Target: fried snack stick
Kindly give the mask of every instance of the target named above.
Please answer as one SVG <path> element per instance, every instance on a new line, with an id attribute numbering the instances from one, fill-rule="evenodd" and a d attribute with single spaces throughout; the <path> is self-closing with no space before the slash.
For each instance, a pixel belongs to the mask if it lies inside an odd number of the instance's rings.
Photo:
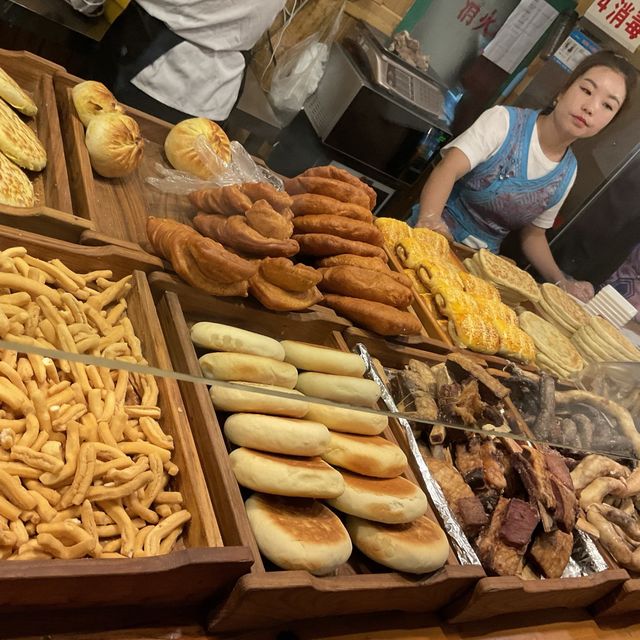
<path id="1" fill-rule="evenodd" d="M 355 323 L 380 335 L 416 335 L 422 332 L 422 325 L 416 317 L 408 312 L 399 310 L 385 304 L 356 298 L 332 294 L 326 294 L 323 301 L 338 313 Z"/>

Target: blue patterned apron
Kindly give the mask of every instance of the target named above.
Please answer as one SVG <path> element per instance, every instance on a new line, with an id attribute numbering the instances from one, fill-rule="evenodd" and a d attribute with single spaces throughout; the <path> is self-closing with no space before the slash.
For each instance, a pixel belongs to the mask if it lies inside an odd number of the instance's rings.
<path id="1" fill-rule="evenodd" d="M 471 236 L 487 246 L 490 251 L 497 253 L 504 238 L 510 231 L 522 228 L 531 223 L 546 210 L 558 203 L 567 190 L 577 165 L 573 152 L 568 149 L 559 163 L 550 173 L 535 179 L 527 179 L 528 154 L 532 135 L 539 112 L 532 110 L 507 107 L 509 115 L 509 127 L 507 135 L 498 151 L 491 157 L 474 168 L 456 183 L 443 212 L 443 218 L 456 241 L 463 242 Z"/>

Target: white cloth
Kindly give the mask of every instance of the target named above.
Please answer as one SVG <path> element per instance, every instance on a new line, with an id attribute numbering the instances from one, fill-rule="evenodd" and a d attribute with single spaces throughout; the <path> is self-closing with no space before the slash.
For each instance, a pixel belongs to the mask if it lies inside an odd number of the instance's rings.
<path id="1" fill-rule="evenodd" d="M 498 105 L 487 110 L 480 116 L 471 127 L 443 147 L 443 152 L 450 148 L 454 147 L 462 151 L 468 158 L 472 169 L 492 156 L 497 152 L 507 136 L 509 125 L 509 114 L 505 107 Z M 532 180 L 550 173 L 558 164 L 547 157 L 541 149 L 538 135 L 537 122 L 532 135 L 528 154 L 527 177 Z M 533 221 L 533 225 L 546 229 L 551 228 L 560 209 L 575 181 L 576 174 L 574 173 L 567 189 L 557 204 L 545 211 Z"/>
<path id="2" fill-rule="evenodd" d="M 221 121 L 228 116 L 238 96 L 245 65 L 244 56 L 239 52 L 251 49 L 270 25 L 284 5 L 284 0 L 136 0 L 142 8 L 185 40 L 167 52 L 137 74 L 131 81 L 136 87 L 162 103 L 190 114 Z"/>

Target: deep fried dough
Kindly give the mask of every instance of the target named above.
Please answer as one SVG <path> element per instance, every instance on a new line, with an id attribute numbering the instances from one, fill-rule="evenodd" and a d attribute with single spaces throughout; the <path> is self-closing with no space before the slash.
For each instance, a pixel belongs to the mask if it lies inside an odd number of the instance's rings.
<path id="1" fill-rule="evenodd" d="M 378 228 L 373 224 L 336 215 L 307 215 L 295 217 L 293 223 L 296 233 L 324 233 L 341 237 L 346 239 L 368 243 L 381 247 L 384 243 L 384 237 Z"/>
<path id="2" fill-rule="evenodd" d="M 311 215 L 336 215 L 368 222 L 373 222 L 373 215 L 369 209 L 355 204 L 345 203 L 330 197 L 317 194 L 302 193 L 293 195 L 291 209 L 296 216 Z"/>
<path id="3" fill-rule="evenodd" d="M 383 249 L 366 243 L 350 240 L 327 234 L 321 233 L 308 233 L 306 234 L 296 234 L 292 238 L 298 242 L 300 246 L 300 252 L 307 255 L 319 257 L 330 256 L 347 253 L 357 255 L 373 257 L 378 257 L 381 259 L 386 259 L 386 254 Z"/>
<path id="4" fill-rule="evenodd" d="M 347 183 L 333 179 L 321 177 L 308 177 L 301 176 L 294 178 L 285 180 L 284 183 L 285 190 L 292 195 L 304 193 L 311 193 L 328 196 L 342 202 L 355 204 L 367 208 L 369 207 L 369 197 L 364 191 Z"/>

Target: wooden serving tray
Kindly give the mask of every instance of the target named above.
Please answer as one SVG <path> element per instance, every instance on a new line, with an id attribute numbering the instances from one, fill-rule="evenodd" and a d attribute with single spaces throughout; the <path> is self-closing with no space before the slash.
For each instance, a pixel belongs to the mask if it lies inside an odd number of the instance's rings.
<path id="1" fill-rule="evenodd" d="M 181 384 L 185 404 L 191 418 L 195 437 L 215 504 L 221 507 L 219 521 L 223 537 L 242 542 L 252 549 L 255 561 L 251 573 L 241 578 L 228 599 L 209 616 L 209 630 L 217 632 L 229 632 L 241 629 L 264 628 L 288 621 L 378 611 L 436 611 L 472 585 L 484 574 L 480 567 L 461 567 L 452 554 L 444 569 L 426 576 L 409 576 L 393 572 L 367 559 L 356 551 L 334 576 L 316 577 L 304 571 L 284 571 L 275 569 L 261 558 L 245 513 L 241 491 L 230 468 L 226 445 L 206 385 Z M 340 348 L 346 347 L 332 324 L 319 318 L 303 322 L 294 314 L 279 315 L 263 310 L 260 316 L 245 314 L 233 318 L 226 300 L 179 295 L 168 291 L 159 302 L 159 313 L 174 365 L 178 370 L 200 375 L 196 351 L 190 339 L 189 323 L 204 320 L 222 322 L 280 339 L 285 338 Z M 388 429 L 385 437 L 396 440 Z M 406 474 L 415 481 L 410 471 Z"/>
<path id="2" fill-rule="evenodd" d="M 154 167 L 157 162 L 170 169 L 163 152 L 164 140 L 173 125 L 133 108 L 126 106 L 126 113 L 135 119 L 140 127 L 145 142 L 143 158 L 138 168 L 129 176 L 122 178 L 104 178 L 93 172 L 85 142 L 85 130 L 77 114 L 71 98 L 72 87 L 83 80 L 60 70 L 54 78 L 55 94 L 62 124 L 64 148 L 71 182 L 71 193 L 75 212 L 90 223 L 93 232 L 84 233 L 83 242 L 132 243 L 146 250 L 150 249 L 146 234 L 146 220 L 149 215 L 172 218 L 188 224 L 196 213 L 186 197 L 162 193 L 147 183 L 144 178 L 156 175 Z"/>
<path id="3" fill-rule="evenodd" d="M 181 492 L 193 518 L 187 526 L 183 549 L 160 557 L 125 559 L 107 559 L 0 561 L 0 589 L 6 613 L 33 612 L 34 605 L 43 613 L 48 609 L 75 609 L 93 607 L 116 612 L 124 607 L 146 612 L 146 618 L 149 623 L 158 615 L 150 607 L 161 605 L 166 610 L 203 603 L 218 595 L 248 569 L 252 561 L 248 548 L 224 544 L 218 525 L 218 517 L 209 495 L 188 419 L 177 382 L 169 377 L 157 377 L 164 430 L 173 436 L 175 444 L 173 459 L 181 471 L 174 481 L 176 490 Z M 12 235 L 0 227 L 0 251 L 18 245 L 25 247 L 32 256 L 45 260 L 57 257 L 70 268 L 81 272 L 109 268 L 118 280 L 131 272 L 132 260 L 120 247 L 85 248 L 21 232 Z M 145 273 L 134 270 L 127 311 L 150 366 L 171 369 L 171 363 Z M 73 616 L 69 616 L 69 629 L 74 625 Z"/>
<path id="4" fill-rule="evenodd" d="M 612 568 L 586 577 L 536 580 L 524 580 L 516 576 L 482 577 L 472 590 L 445 608 L 443 613 L 449 622 L 456 623 L 480 620 L 502 614 L 558 608 L 573 609 L 587 607 L 618 588 L 629 584 L 627 571 L 616 567 L 605 554 Z M 386 367 L 401 369 L 413 357 L 430 364 L 436 364 L 445 360 L 446 356 L 381 342 L 369 341 L 366 345 L 370 354 Z M 531 436 L 530 430 L 509 398 L 505 404 L 523 435 Z M 390 421 L 398 442 L 404 443 L 404 435 L 395 422 Z M 347 333 L 345 338 L 349 347 L 353 348 L 357 340 Z M 417 474 L 415 459 L 409 454 L 410 463 Z M 635 602 L 640 605 L 640 591 Z"/>
<path id="5" fill-rule="evenodd" d="M 34 186 L 37 202 L 36 206 L 28 208 L 14 207 L 0 204 L 0 223 L 66 240 L 78 241 L 83 231 L 93 228 L 90 222 L 73 214 L 72 201 L 53 84 L 53 74 L 62 71 L 61 67 L 28 52 L 19 52 L 0 49 L 0 65 L 34 100 L 39 109 L 36 117 L 28 117 L 18 114 L 34 131 L 42 143 L 47 153 L 47 165 L 42 172 L 27 172 Z"/>

